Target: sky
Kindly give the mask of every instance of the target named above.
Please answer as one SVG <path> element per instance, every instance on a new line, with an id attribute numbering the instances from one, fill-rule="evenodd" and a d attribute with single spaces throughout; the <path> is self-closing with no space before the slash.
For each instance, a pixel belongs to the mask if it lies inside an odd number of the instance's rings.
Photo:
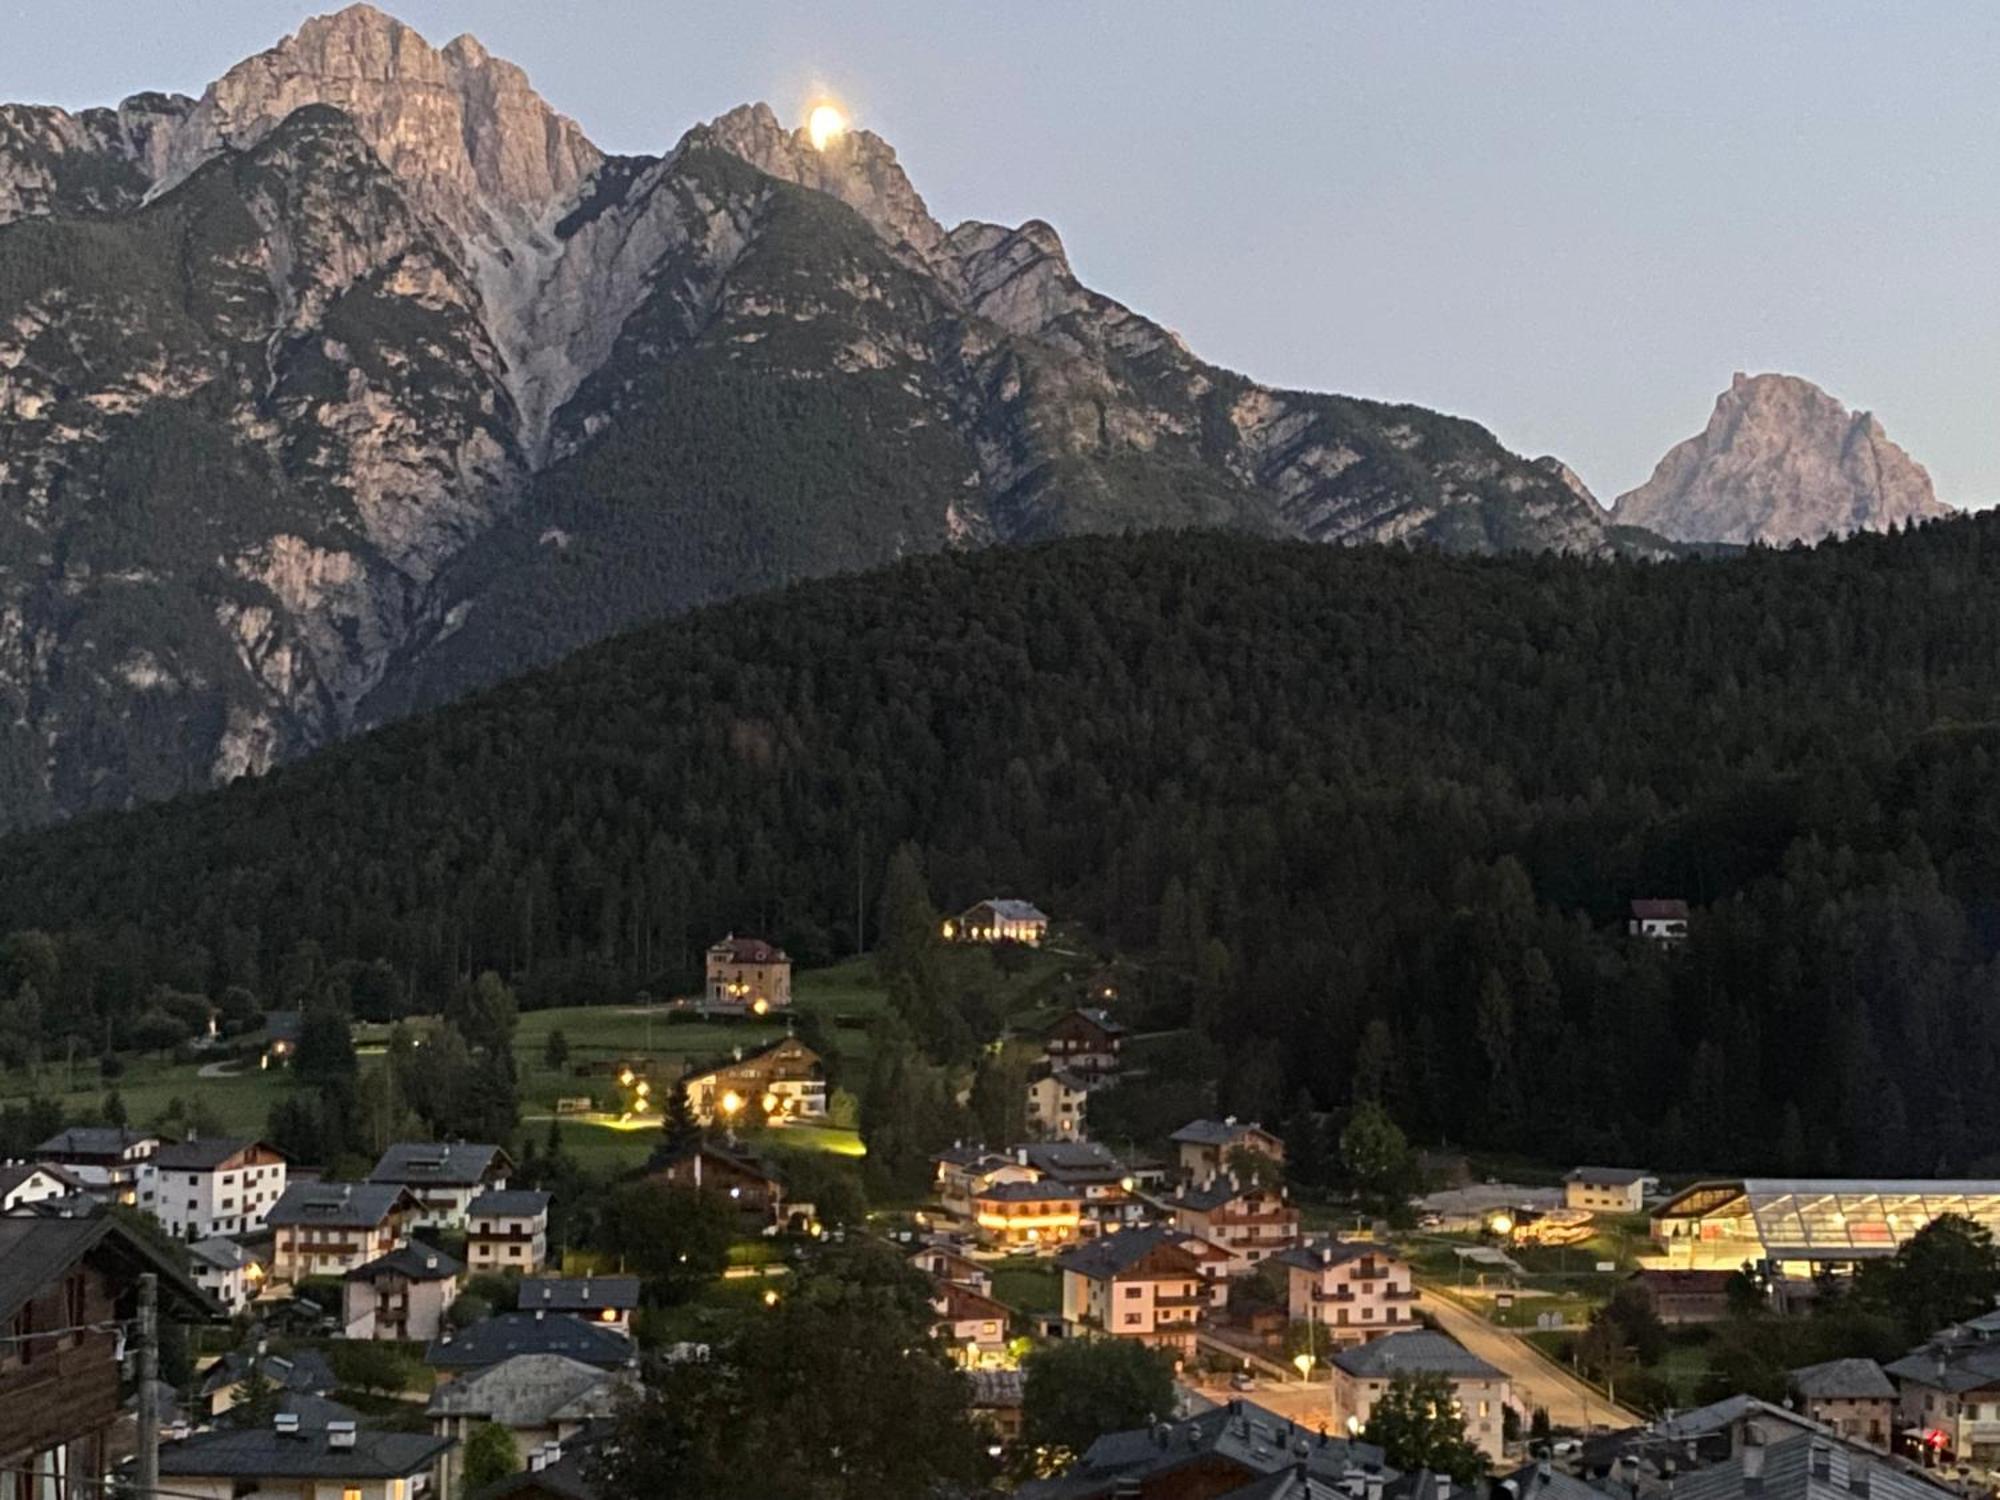
<path id="1" fill-rule="evenodd" d="M 1052 0 L 999 6 L 948 1 L 402 0 L 387 8 L 440 44 L 464 30 L 526 68 L 539 90 L 609 151 L 660 153 L 689 125 L 756 98 L 795 120 L 818 89 L 891 142 L 938 219 L 1050 220 L 1084 281 L 1180 332 L 1199 355 L 1268 383 L 1415 402 L 1479 419 L 1517 451 L 1561 455 L 1605 501 L 1642 482 L 1668 446 L 1698 431 L 1735 370 L 1799 373 L 1878 417 L 1958 505 L 2000 499 L 2000 6 L 1985 0 L 1899 0 L 1892 4 L 1598 0 L 1318 3 Z M 151 87 L 195 93 L 237 59 L 271 44 L 319 6 L 258 0 L 0 0 L 0 99 L 85 106 Z"/>

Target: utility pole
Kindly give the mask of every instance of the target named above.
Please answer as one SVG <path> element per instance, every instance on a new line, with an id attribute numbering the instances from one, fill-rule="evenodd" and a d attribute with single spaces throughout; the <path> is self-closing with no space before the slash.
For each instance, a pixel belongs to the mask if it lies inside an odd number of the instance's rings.
<path id="1" fill-rule="evenodd" d="M 138 1391 L 137 1490 L 140 1495 L 151 1496 L 159 1490 L 159 1416 L 157 1402 L 158 1334 L 157 1307 L 157 1277 L 153 1272 L 140 1276 L 138 1303 Z"/>
<path id="2" fill-rule="evenodd" d="M 858 830 L 856 848 L 856 917 L 855 950 L 857 955 L 866 951 L 865 936 L 865 897 L 864 876 L 865 854 L 865 830 Z"/>

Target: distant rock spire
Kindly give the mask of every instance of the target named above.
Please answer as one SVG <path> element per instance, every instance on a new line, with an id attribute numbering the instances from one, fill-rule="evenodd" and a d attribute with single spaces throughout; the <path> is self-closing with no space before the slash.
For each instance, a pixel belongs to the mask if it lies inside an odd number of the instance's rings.
<path id="1" fill-rule="evenodd" d="M 1671 448 L 1645 484 L 1620 497 L 1613 510 L 1616 522 L 1641 526 L 1682 542 L 1783 544 L 1870 531 L 1954 515 L 1954 509 L 1936 499 L 1927 471 L 1889 438 L 1871 412 L 1852 412 L 1816 385 L 1794 375 L 1737 373 L 1717 401 L 1705 431 Z"/>

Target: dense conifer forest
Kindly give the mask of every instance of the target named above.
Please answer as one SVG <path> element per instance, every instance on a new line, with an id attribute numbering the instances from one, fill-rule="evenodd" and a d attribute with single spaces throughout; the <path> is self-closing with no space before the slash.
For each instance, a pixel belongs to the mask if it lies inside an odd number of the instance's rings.
<path id="1" fill-rule="evenodd" d="M 473 699 L 219 793 L 14 838 L 0 852 L 0 1045 L 122 1036 L 169 990 L 282 997 L 343 973 L 358 1011 L 432 1010 L 467 976 L 494 969 L 532 1006 L 669 993 L 691 984 L 704 942 L 726 930 L 766 932 L 808 962 L 854 949 L 857 900 L 872 912 L 890 850 L 914 842 L 940 904 L 1028 895 L 1092 942 L 1149 959 L 1149 980 L 1125 1001 L 1139 1026 L 1195 1025 L 1224 1061 L 1216 1107 L 1273 1116 L 1378 1097 L 1414 1137 L 1573 1158 L 1789 1172 L 1981 1172 L 2000 1164 L 2000 521 L 1982 518 L 1813 549 L 1654 564 L 1337 549 L 1194 532 L 932 557 L 710 609 L 623 637 Z M 1695 905 L 1692 941 L 1668 952 L 1624 935 L 1627 900 L 1682 895 Z"/>

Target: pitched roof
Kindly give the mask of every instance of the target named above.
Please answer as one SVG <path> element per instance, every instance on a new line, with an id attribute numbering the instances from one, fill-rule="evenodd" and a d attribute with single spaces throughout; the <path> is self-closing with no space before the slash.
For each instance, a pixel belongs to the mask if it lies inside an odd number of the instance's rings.
<path id="1" fill-rule="evenodd" d="M 1127 1034 L 1128 1028 L 1122 1023 L 1112 1018 L 1106 1010 L 1100 1007 L 1083 1007 L 1079 1006 L 1059 1017 L 1051 1025 L 1051 1029 L 1072 1017 L 1081 1017 L 1113 1038 Z"/>
<path id="2" fill-rule="evenodd" d="M 489 1190 L 475 1199 L 467 1206 L 468 1217 L 497 1218 L 532 1218 L 546 1213 L 552 1200 L 550 1194 L 544 1191 L 524 1189 Z"/>
<path id="3" fill-rule="evenodd" d="M 482 1369 L 523 1353 L 562 1354 L 600 1368 L 623 1368 L 635 1359 L 633 1347 L 622 1335 L 570 1315 L 512 1311 L 487 1318 L 451 1336 L 432 1342 L 425 1352 L 425 1363 L 439 1369 Z"/>
<path id="4" fill-rule="evenodd" d="M 1653 1175 L 1642 1169 L 1615 1168 L 1580 1166 L 1566 1174 L 1565 1181 L 1594 1186 L 1627 1187 L 1647 1180 Z"/>
<path id="5" fill-rule="evenodd" d="M 750 1066 L 773 1052 L 788 1047 L 805 1053 L 800 1065 L 816 1074 L 823 1073 L 824 1065 L 822 1057 L 792 1033 L 787 1034 L 753 1048 L 745 1049 L 689 1066 L 680 1081 L 685 1086 L 728 1070 Z"/>
<path id="6" fill-rule="evenodd" d="M 790 961 L 783 950 L 760 938 L 730 934 L 710 947 L 709 954 L 730 962 L 758 964 Z"/>
<path id="7" fill-rule="evenodd" d="M 1182 1208 L 1197 1212 L 1207 1212 L 1253 1194 L 1268 1194 L 1283 1195 L 1282 1188 L 1251 1183 L 1239 1183 L 1232 1175 L 1222 1174 L 1201 1185 L 1183 1185 L 1165 1204 L 1171 1208 Z"/>
<path id="8" fill-rule="evenodd" d="M 1024 1375 L 1020 1369 L 972 1369 L 963 1373 L 970 1388 L 968 1403 L 975 1408 L 1019 1407 L 1023 1401 Z"/>
<path id="9" fill-rule="evenodd" d="M 441 1251 L 420 1243 L 412 1242 L 347 1271 L 345 1280 L 369 1280 L 379 1275 L 396 1275 L 418 1282 L 450 1280 L 465 1269 L 460 1262 Z"/>
<path id="10" fill-rule="evenodd" d="M 992 910 L 996 916 L 1006 921 L 1047 923 L 1048 919 L 1045 913 L 1028 901 L 1015 898 L 987 898 L 973 904 L 961 916 L 969 916 L 972 912 L 985 908 Z"/>
<path id="11" fill-rule="evenodd" d="M 1802 1396 L 1823 1399 L 1893 1399 L 1897 1390 L 1876 1361 L 1862 1358 L 1842 1358 L 1795 1369 L 1789 1372 L 1790 1385 Z"/>
<path id="12" fill-rule="evenodd" d="M 399 1206 L 408 1204 L 407 1190 L 399 1185 L 383 1183 L 310 1183 L 291 1183 L 267 1214 L 265 1223 L 272 1228 L 304 1225 L 371 1228 L 384 1222 Z"/>
<path id="13" fill-rule="evenodd" d="M 1169 1138 L 1173 1143 L 1220 1147 L 1230 1145 L 1252 1133 L 1263 1131 L 1263 1127 L 1256 1121 L 1245 1122 L 1229 1118 L 1221 1121 L 1200 1119 L 1191 1122 L 1173 1133 Z"/>
<path id="14" fill-rule="evenodd" d="M 297 1349 L 289 1354 L 267 1353 L 257 1357 L 250 1350 L 235 1350 L 224 1355 L 204 1373 L 200 1391 L 206 1395 L 242 1383 L 254 1358 L 266 1379 L 280 1391 L 323 1395 L 337 1388 L 338 1380 L 322 1352 L 308 1347 Z"/>
<path id="15" fill-rule="evenodd" d="M 1140 1229 L 1128 1229 L 1094 1239 L 1073 1247 L 1056 1258 L 1057 1267 L 1097 1280 L 1112 1278 L 1130 1269 L 1149 1254 L 1164 1249 L 1187 1260 L 1191 1268 L 1198 1269 L 1196 1258 L 1180 1244 L 1181 1233 L 1163 1225 Z"/>
<path id="16" fill-rule="evenodd" d="M 227 1271 L 239 1269 L 253 1263 L 255 1258 L 237 1241 L 223 1236 L 213 1236 L 189 1245 L 189 1257 L 197 1263 L 196 1270 L 207 1268 Z"/>
<path id="17" fill-rule="evenodd" d="M 1662 899 L 1633 899 L 1630 904 L 1631 915 L 1638 920 L 1686 920 L 1689 916 L 1689 906 L 1685 900 L 1676 898 Z"/>
<path id="18" fill-rule="evenodd" d="M 1681 1472 L 1673 1483 L 1674 1500 L 1738 1500 L 1747 1494 L 1759 1494 L 1770 1500 L 1850 1500 L 1854 1494 L 1865 1493 L 1877 1500 L 1942 1500 L 1956 1493 L 1881 1455 L 1812 1430 L 1773 1440 L 1763 1445 L 1761 1474 L 1754 1483 L 1748 1481 L 1741 1456 L 1703 1468 Z"/>
<path id="19" fill-rule="evenodd" d="M 326 1429 L 307 1429 L 302 1422 L 299 1435 L 283 1435 L 268 1427 L 216 1430 L 162 1446 L 158 1457 L 161 1476 L 323 1480 L 407 1478 L 428 1469 L 454 1442 L 449 1438 L 422 1434 L 361 1430 L 354 1432 L 352 1448 L 335 1448 Z"/>
<path id="20" fill-rule="evenodd" d="M 1334 1356 L 1334 1363 L 1349 1374 L 1364 1378 L 1388 1379 L 1403 1374 L 1442 1374 L 1456 1378 L 1499 1379 L 1501 1372 L 1446 1335 L 1428 1330 L 1415 1330 L 1393 1334 L 1346 1349 Z"/>
<path id="21" fill-rule="evenodd" d="M 1058 1141 L 1027 1144 L 1017 1148 L 1017 1160 L 1025 1156 L 1025 1163 L 1049 1177 L 1072 1183 L 1118 1181 L 1126 1174 L 1127 1168 L 1102 1144 L 1089 1141 Z"/>
<path id="22" fill-rule="evenodd" d="M 0 1165 L 0 1200 L 14 1192 L 37 1175 L 45 1176 L 52 1181 L 73 1191 L 81 1188 L 82 1184 L 59 1165 L 25 1162 Z"/>
<path id="23" fill-rule="evenodd" d="M 597 1312 L 606 1308 L 629 1310 L 638 1307 L 641 1280 L 635 1276 L 585 1276 L 576 1278 L 532 1277 L 523 1279 L 518 1286 L 517 1307 L 524 1311 L 539 1309 L 556 1312 Z"/>
<path id="24" fill-rule="evenodd" d="M 1208 1464 L 1219 1458 L 1243 1469 L 1246 1482 L 1262 1476 L 1295 1472 L 1302 1463 L 1309 1478 L 1328 1482 L 1361 1470 L 1382 1474 L 1383 1451 L 1372 1445 L 1335 1439 L 1244 1401 L 1234 1400 L 1186 1419 L 1099 1436 L 1069 1473 L 1057 1479 L 1028 1483 L 1015 1492 L 1019 1500 L 1090 1500 L 1113 1494 L 1119 1480 L 1145 1479 L 1197 1463 Z"/>
<path id="25" fill-rule="evenodd" d="M 283 1157 L 260 1140 L 217 1137 L 164 1143 L 152 1159 L 157 1169 L 190 1172 L 202 1172 L 215 1170 L 232 1157 L 254 1147 L 261 1147 Z"/>
<path id="26" fill-rule="evenodd" d="M 220 1318 L 220 1310 L 188 1276 L 147 1241 L 126 1228 L 110 1214 L 102 1211 L 78 1217 L 0 1216 L 0 1323 L 5 1323 L 29 1300 L 86 1258 L 109 1259 L 135 1276 L 150 1271 L 158 1275 L 161 1292 L 199 1320 Z"/>
<path id="27" fill-rule="evenodd" d="M 1004 1304 L 967 1286 L 952 1282 L 938 1282 L 933 1289 L 932 1306 L 939 1319 L 957 1322 L 975 1319 L 999 1321 L 1004 1331 L 1012 1311 Z"/>
<path id="28" fill-rule="evenodd" d="M 1081 1194 L 1079 1190 L 1048 1178 L 1032 1181 L 1008 1181 L 991 1183 L 974 1191 L 972 1197 L 976 1200 L 1000 1202 L 1046 1202 L 1060 1200 L 1081 1202 Z"/>
<path id="29" fill-rule="evenodd" d="M 1272 1258 L 1283 1264 L 1308 1271 L 1318 1271 L 1373 1255 L 1386 1260 L 1400 1260 L 1395 1248 L 1375 1241 L 1327 1239 L 1300 1245 L 1287 1250 Z"/>
<path id="30" fill-rule="evenodd" d="M 698 1155 L 717 1162 L 747 1176 L 754 1177 L 774 1186 L 781 1186 L 780 1180 L 750 1151 L 724 1145 L 705 1136 L 670 1146 L 663 1143 L 648 1161 L 647 1170 L 652 1173 L 664 1170 Z"/>
<path id="31" fill-rule="evenodd" d="M 611 1415 L 630 1381 L 624 1371 L 612 1371 L 557 1353 L 526 1353 L 508 1358 L 466 1377 L 438 1387 L 427 1406 L 428 1414 L 474 1416 L 514 1428 L 538 1427 Z"/>
<path id="32" fill-rule="evenodd" d="M 466 1187 L 479 1186 L 497 1166 L 503 1174 L 511 1164 L 499 1145 L 456 1142 L 452 1143 L 394 1143 L 387 1148 L 369 1174 L 369 1182 L 418 1186 L 426 1184 Z"/>
<path id="33" fill-rule="evenodd" d="M 114 1126 L 74 1126 L 59 1132 L 34 1148 L 34 1154 L 39 1157 L 74 1155 L 109 1156 L 121 1155 L 133 1146 L 159 1139 L 157 1132 Z"/>

